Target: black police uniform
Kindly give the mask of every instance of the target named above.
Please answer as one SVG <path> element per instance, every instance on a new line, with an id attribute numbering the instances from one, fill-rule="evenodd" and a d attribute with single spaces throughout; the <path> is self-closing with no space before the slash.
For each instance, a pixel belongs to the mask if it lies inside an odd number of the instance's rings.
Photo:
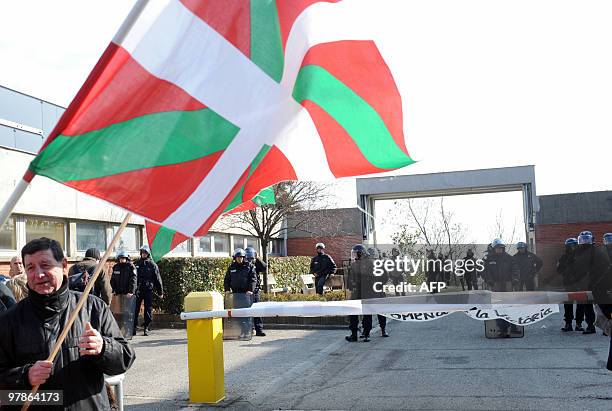
<path id="1" fill-rule="evenodd" d="M 251 263 L 255 266 L 257 282 L 255 289 L 253 292 L 253 303 L 258 303 L 260 300 L 261 283 L 261 278 L 260 274 L 265 274 L 267 271 L 267 264 L 256 257 Z M 263 322 L 261 317 L 254 317 L 253 320 L 255 330 L 258 334 L 263 332 Z"/>
<path id="2" fill-rule="evenodd" d="M 535 291 L 535 276 L 541 268 L 543 264 L 542 260 L 534 253 L 527 251 L 525 253 L 517 252 L 513 257 L 516 270 L 518 271 L 519 287 L 518 291 Z"/>
<path id="3" fill-rule="evenodd" d="M 384 286 L 388 281 L 388 275 L 376 276 L 373 275 L 374 267 L 372 259 L 365 254 L 359 259 L 353 261 L 349 267 L 349 277 L 352 299 L 361 299 L 382 298 L 386 296 L 384 292 L 379 292 L 375 291 L 374 282 L 381 282 Z M 368 338 L 372 327 L 372 315 L 362 315 L 362 321 L 363 335 Z M 359 316 L 351 315 L 349 318 L 349 329 L 354 337 L 358 333 Z M 382 334 L 386 336 L 386 317 L 382 315 L 377 315 Z"/>
<path id="4" fill-rule="evenodd" d="M 566 245 L 564 253 L 557 261 L 556 272 L 562 276 L 563 286 L 566 291 L 578 291 L 577 278 L 575 271 L 575 250 Z M 566 325 L 562 330 L 565 331 L 572 331 L 571 326 L 572 321 L 575 319 L 577 328 L 580 326 L 584 319 L 584 304 L 576 304 L 575 317 L 574 314 L 574 303 L 564 303 L 564 318 Z"/>
<path id="5" fill-rule="evenodd" d="M 610 260 L 606 251 L 601 247 L 590 244 L 582 244 L 575 250 L 573 267 L 577 286 L 579 290 L 592 290 L 594 298 L 597 302 L 605 303 L 607 298 L 607 282 L 610 271 Z M 588 328 L 587 332 L 594 332 L 595 315 L 592 304 L 584 304 L 584 313 Z"/>
<path id="6" fill-rule="evenodd" d="M 112 267 L 111 285 L 113 293 L 117 295 L 136 294 L 137 278 L 137 273 L 136 266 L 130 261 L 116 264 Z"/>
<path id="7" fill-rule="evenodd" d="M 153 291 L 155 290 L 159 295 L 163 295 L 163 286 L 161 277 L 158 266 L 149 255 L 146 259 L 140 258 L 135 264 L 137 271 L 137 297 L 134 322 L 134 330 L 135 332 L 138 322 L 138 316 L 142 302 L 144 301 L 144 326 L 146 331 L 152 321 L 152 305 Z"/>
<path id="8" fill-rule="evenodd" d="M 331 274 L 335 273 L 336 269 L 336 265 L 332 258 L 328 255 L 323 252 L 318 254 L 312 258 L 310 266 L 310 273 L 315 275 L 315 283 L 316 293 L 322 295 L 325 282 Z"/>
<path id="9" fill-rule="evenodd" d="M 257 287 L 257 275 L 255 266 L 244 258 L 242 264 L 235 261 L 232 262 L 227 271 L 224 280 L 224 289 L 226 292 L 230 291 L 236 294 L 243 294 L 247 292 L 254 292 Z M 247 334 L 251 334 L 250 323 L 246 318 L 240 319 L 241 336 L 246 336 Z M 238 306 L 235 308 L 244 308 L 247 306 Z"/>
<path id="10" fill-rule="evenodd" d="M 463 258 L 465 274 L 464 275 L 466 284 L 468 290 L 478 290 L 478 274 L 476 270 L 476 260 L 473 255 L 471 256 L 467 255 L 467 256 Z M 467 264 L 468 261 L 471 261 L 471 263 Z"/>
<path id="11" fill-rule="evenodd" d="M 513 287 L 518 285 L 518 272 L 513 262 L 513 258 L 505 250 L 501 253 L 497 254 L 494 249 L 487 257 L 485 261 L 485 269 L 483 273 L 483 277 L 490 289 L 495 292 L 508 292 L 513 291 Z M 498 328 L 501 334 L 507 334 L 509 328 L 516 329 L 515 325 L 501 319 L 496 320 Z"/>

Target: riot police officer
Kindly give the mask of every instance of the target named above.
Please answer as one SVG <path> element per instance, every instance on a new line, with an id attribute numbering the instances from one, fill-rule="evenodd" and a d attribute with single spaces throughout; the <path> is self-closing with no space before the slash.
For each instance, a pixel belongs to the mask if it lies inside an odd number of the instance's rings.
<path id="1" fill-rule="evenodd" d="M 257 275 L 255 266 L 246 260 L 246 252 L 241 248 L 236 248 L 233 253 L 233 261 L 227 269 L 224 280 L 224 291 L 227 293 L 231 292 L 235 294 L 245 294 L 251 298 L 244 306 L 245 301 L 241 301 L 241 305 L 234 308 L 244 308 L 248 307 L 252 304 L 252 297 L 257 285 Z M 251 334 L 250 323 L 246 318 L 240 319 L 241 335 L 241 339 Z"/>
<path id="2" fill-rule="evenodd" d="M 607 294 L 608 288 L 607 283 L 610 267 L 610 260 L 605 249 L 598 247 L 594 244 L 594 237 L 590 231 L 582 231 L 578 237 L 578 246 L 575 252 L 575 260 L 574 265 L 576 278 L 579 289 L 586 290 L 591 290 L 596 301 L 601 301 L 607 299 Z M 595 319 L 595 315 L 592 304 L 585 304 L 584 309 L 587 328 L 582 332 L 585 334 L 594 334 L 596 331 L 594 325 Z"/>
<path id="3" fill-rule="evenodd" d="M 483 272 L 483 278 L 492 291 L 501 292 L 508 292 L 513 291 L 513 287 L 518 285 L 518 274 L 515 268 L 512 257 L 506 251 L 506 247 L 501 239 L 495 239 L 491 244 L 491 252 L 485 261 L 485 268 Z"/>
<path id="4" fill-rule="evenodd" d="M 135 264 L 137 271 L 137 296 L 134 323 L 134 335 L 136 334 L 136 330 L 138 323 L 138 316 L 142 302 L 144 301 L 144 328 L 143 335 L 147 337 L 149 330 L 149 326 L 152 321 L 152 308 L 153 290 L 157 291 L 159 298 L 163 298 L 163 286 L 161 276 L 157 264 L 151 258 L 149 245 L 143 245 L 140 249 L 140 258 Z"/>
<path id="5" fill-rule="evenodd" d="M 136 267 L 131 260 L 129 254 L 124 251 L 120 251 L 117 256 L 117 262 L 112 269 L 111 284 L 113 295 L 125 295 L 129 297 L 136 293 L 137 277 L 137 272 Z"/>
<path id="6" fill-rule="evenodd" d="M 543 264 L 542 260 L 535 254 L 529 251 L 528 251 L 526 242 L 519 242 L 516 244 L 517 252 L 513 257 L 515 268 L 518 273 L 518 278 L 519 282 L 518 287 L 518 291 L 535 291 L 535 277 L 541 268 Z"/>
<path id="7" fill-rule="evenodd" d="M 397 260 L 400 256 L 400 252 L 398 248 L 394 247 L 391 252 L 391 258 L 394 263 L 394 269 L 389 273 L 392 283 L 395 287 L 395 296 L 405 296 L 406 292 L 404 288 L 405 284 L 404 284 L 406 280 L 404 271 L 397 269 L 397 265 L 395 264 Z M 398 291 L 400 288 L 402 291 Z"/>
<path id="8" fill-rule="evenodd" d="M 603 237 L 603 243 L 606 248 L 609 258 L 612 264 L 612 233 L 606 233 Z M 608 319 L 612 318 L 612 304 L 600 304 L 600 307 L 603 313 Z M 606 368 L 610 371 L 612 371 L 612 333 L 610 333 L 610 339 L 609 354 Z M 610 273 L 609 271 L 608 276 L 612 276 L 612 267 Z"/>
<path id="9" fill-rule="evenodd" d="M 325 282 L 330 275 L 336 273 L 336 265 L 332 258 L 325 253 L 325 245 L 322 243 L 316 243 L 316 249 L 317 255 L 311 259 L 310 273 L 315 275 L 315 286 L 317 294 L 322 295 Z"/>
<path id="10" fill-rule="evenodd" d="M 575 252 L 578 246 L 578 240 L 575 238 L 569 238 L 565 240 L 564 247 L 564 252 L 558 260 L 556 270 L 562 277 L 563 281 L 563 285 L 566 291 L 576 291 L 576 275 L 574 271 L 575 256 Z M 581 324 L 582 324 L 584 317 L 584 304 L 576 304 L 575 317 L 574 316 L 574 303 L 564 303 L 564 315 L 565 325 L 561 330 L 565 332 L 573 331 L 572 322 L 575 318 L 576 322 L 576 331 L 584 331 Z"/>
<path id="11" fill-rule="evenodd" d="M 267 264 L 257 257 L 257 253 L 253 247 L 247 247 L 245 250 L 246 260 L 255 266 L 256 275 L 257 281 L 256 286 L 253 292 L 252 302 L 257 304 L 260 300 L 261 280 L 260 274 L 267 274 Z M 254 317 L 253 319 L 254 327 L 256 332 L 256 336 L 267 336 L 263 331 L 263 323 L 261 317 Z"/>
<path id="12" fill-rule="evenodd" d="M 476 260 L 474 256 L 472 249 L 468 249 L 466 253 L 466 257 L 463 258 L 464 262 L 464 268 L 465 272 L 464 276 L 468 291 L 473 289 L 474 290 L 478 290 L 478 273 L 476 269 Z"/>
<path id="13" fill-rule="evenodd" d="M 385 297 L 384 292 L 377 292 L 374 287 L 374 283 L 380 281 L 383 285 L 389 280 L 385 276 L 375 277 L 373 276 L 374 267 L 372 259 L 370 258 L 366 249 L 363 245 L 357 244 L 351 249 L 354 256 L 354 260 L 349 267 L 349 283 L 351 290 L 353 299 L 364 299 Z M 357 335 L 358 330 L 359 316 L 353 315 L 349 317 L 349 328 L 352 334 L 344 338 L 348 341 L 353 342 L 359 341 Z M 363 338 L 364 342 L 370 342 L 370 332 L 372 328 L 372 315 L 362 315 Z M 381 331 L 383 337 L 388 337 L 386 330 L 386 317 L 381 315 L 377 315 Z"/>

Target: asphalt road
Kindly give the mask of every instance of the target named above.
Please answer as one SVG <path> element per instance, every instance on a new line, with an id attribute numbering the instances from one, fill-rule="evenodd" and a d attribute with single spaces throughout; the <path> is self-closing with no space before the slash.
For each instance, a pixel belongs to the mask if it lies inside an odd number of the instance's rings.
<path id="1" fill-rule="evenodd" d="M 215 406 L 236 409 L 394 409 L 460 410 L 465 409 L 612 410 L 612 373 L 605 369 L 609 340 L 600 334 L 561 333 L 562 317 L 556 314 L 539 323 L 526 327 L 524 339 L 487 340 L 484 336 L 484 324 L 461 314 L 454 315 L 426 323 L 404 323 L 390 321 L 388 328 L 391 337 L 384 339 L 375 331 L 371 343 L 348 343 L 343 339 L 347 332 L 340 330 L 268 330 L 268 336 L 247 342 L 224 342 L 226 400 Z M 186 334 L 184 330 L 157 330 L 149 337 L 137 336 L 133 341 L 137 354 L 136 363 L 127 375 L 125 386 L 126 410 L 163 410 L 213 408 L 188 405 Z"/>

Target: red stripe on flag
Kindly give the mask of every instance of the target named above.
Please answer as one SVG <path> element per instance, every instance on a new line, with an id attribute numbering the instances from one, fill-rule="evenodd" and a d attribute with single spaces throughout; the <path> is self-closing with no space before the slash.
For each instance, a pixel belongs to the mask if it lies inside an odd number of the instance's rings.
<path id="1" fill-rule="evenodd" d="M 187 199 L 210 171 L 221 155 L 222 150 L 208 156 L 195 160 L 176 164 L 138 170 L 95 179 L 72 181 L 64 183 L 78 190 L 103 199 L 154 221 L 163 221 Z"/>
<path id="2" fill-rule="evenodd" d="M 319 44 L 311 48 L 306 55 L 302 63 L 302 67 L 311 64 L 323 67 L 367 102 L 380 116 L 396 143 L 404 153 L 409 154 L 405 144 L 403 129 L 402 100 L 391 72 L 382 57 L 375 43 L 371 41 L 339 41 L 335 42 Z"/>
<path id="3" fill-rule="evenodd" d="M 149 244 L 153 244 L 155 238 L 158 232 L 161 227 L 162 226 L 149 220 L 146 220 L 145 226 L 146 230 L 147 238 L 149 242 Z"/>
<path id="4" fill-rule="evenodd" d="M 234 186 L 229 194 L 225 198 L 221 204 L 215 210 L 211 215 L 204 223 L 196 232 L 193 236 L 204 236 L 217 219 L 223 212 L 231 202 L 232 200 L 240 190 L 245 183 L 247 179 L 249 171 L 248 167 L 243 173 L 238 181 Z"/>
<path id="5" fill-rule="evenodd" d="M 291 164 L 284 154 L 275 146 L 272 146 L 248 180 L 244 191 L 243 198 L 253 199 L 261 190 L 282 181 L 297 180 L 297 176 Z"/>
<path id="6" fill-rule="evenodd" d="M 174 236 L 173 237 L 170 248 L 170 250 L 173 250 L 177 246 L 185 241 L 189 239 L 189 237 L 177 232 L 176 232 Z"/>
<path id="7" fill-rule="evenodd" d="M 250 39 L 251 35 L 250 24 L 250 0 L 181 0 L 181 3 L 194 14 L 204 21 L 236 47 L 244 54 L 250 58 Z"/>
<path id="8" fill-rule="evenodd" d="M 332 117 L 319 106 L 315 103 L 309 100 L 304 100 L 302 104 L 310 114 L 321 138 L 331 172 L 338 178 L 341 177 L 384 172 L 389 171 L 374 166 L 367 160 L 346 130 Z"/>
<path id="9" fill-rule="evenodd" d="M 72 119 L 60 133 L 64 135 L 76 135 L 102 128 L 148 114 L 170 111 L 187 111 L 204 109 L 205 105 L 195 99 L 179 87 L 167 81 L 154 76 L 143 67 L 124 49 L 116 45 L 110 45 L 116 49 L 112 58 L 82 100 Z"/>
<path id="10" fill-rule="evenodd" d="M 277 0 L 276 4 L 278 12 L 282 39 L 283 50 L 285 50 L 286 42 L 294 22 L 305 9 L 313 4 L 320 2 L 335 3 L 341 0 Z"/>

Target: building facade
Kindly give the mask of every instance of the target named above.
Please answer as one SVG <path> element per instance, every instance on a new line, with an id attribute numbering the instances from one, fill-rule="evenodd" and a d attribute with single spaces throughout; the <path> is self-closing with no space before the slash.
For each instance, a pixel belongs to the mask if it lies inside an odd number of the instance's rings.
<path id="1" fill-rule="evenodd" d="M 5 225 L 0 228 L 0 273 L 8 272 L 8 262 L 31 239 L 46 236 L 59 240 L 71 262 L 83 257 L 87 248 L 96 247 L 102 250 L 106 249 L 126 212 L 106 202 L 79 192 L 44 177 L 36 176 Z M 0 86 L 0 204 L 6 201 L 44 141 L 66 109 L 61 106 Z M 250 246 L 260 249 L 259 240 L 239 227 L 229 228 L 216 224 L 205 237 L 190 239 L 178 246 L 169 256 L 228 256 L 234 248 Z M 122 249 L 136 256 L 140 247 L 147 242 L 144 220 L 139 217 L 134 217 L 124 232 L 115 251 Z M 284 255 L 284 237 L 273 241 L 271 252 L 276 255 Z"/>

